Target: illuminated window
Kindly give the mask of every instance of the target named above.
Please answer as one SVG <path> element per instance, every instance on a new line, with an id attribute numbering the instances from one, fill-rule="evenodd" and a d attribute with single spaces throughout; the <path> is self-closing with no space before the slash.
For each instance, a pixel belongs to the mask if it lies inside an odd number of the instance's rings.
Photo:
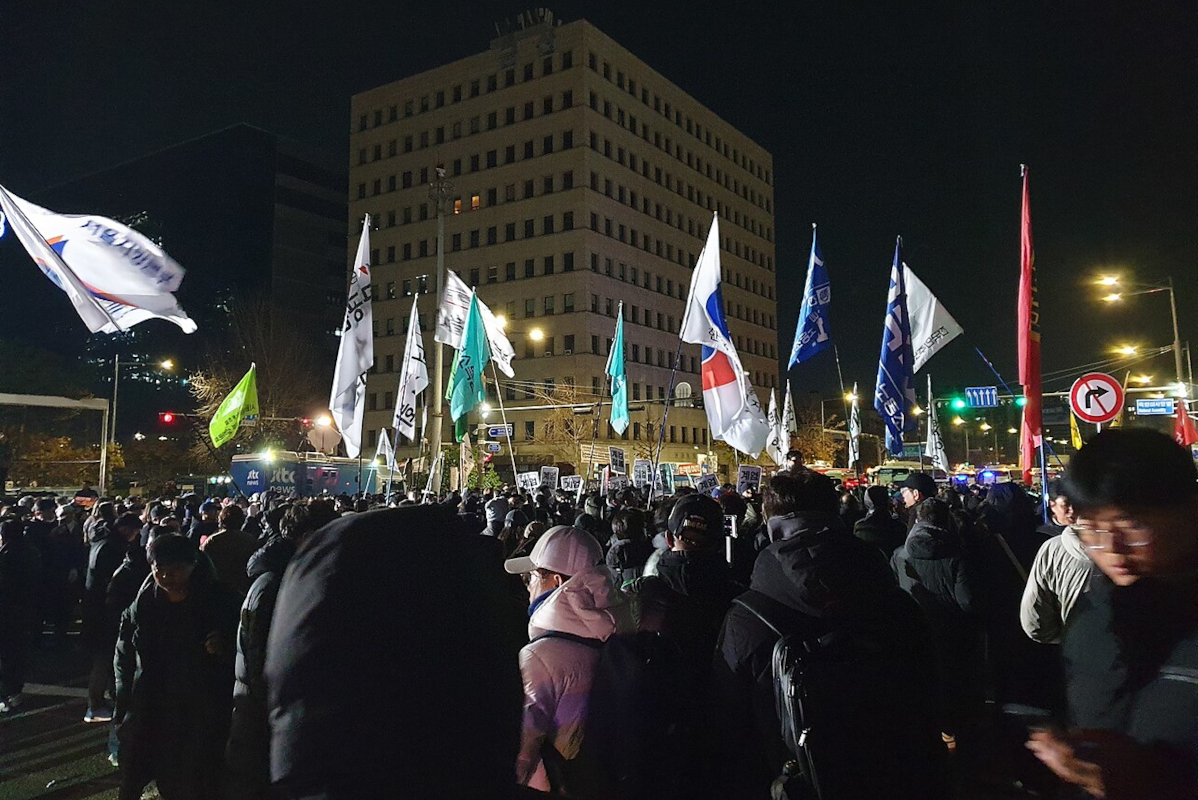
<path id="1" fill-rule="evenodd" d="M 474 193 L 471 197 L 471 210 L 478 210 L 480 207 L 480 195 Z"/>
<path id="2" fill-rule="evenodd" d="M 453 202 L 453 213 L 456 215 L 461 213 L 462 209 L 462 202 L 461 198 L 455 198 Z"/>

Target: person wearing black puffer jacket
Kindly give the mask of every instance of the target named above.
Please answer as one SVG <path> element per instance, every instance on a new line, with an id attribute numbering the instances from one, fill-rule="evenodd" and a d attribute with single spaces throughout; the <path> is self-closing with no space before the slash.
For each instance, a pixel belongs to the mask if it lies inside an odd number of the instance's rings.
<path id="1" fill-rule="evenodd" d="M 653 553 L 654 549 L 647 535 L 645 514 L 642 510 L 634 508 L 622 508 L 613 515 L 611 522 L 612 532 L 604 562 L 611 571 L 617 587 L 640 576 L 647 561 Z"/>
<path id="2" fill-rule="evenodd" d="M 232 716 L 226 754 L 226 798 L 252 800 L 270 797 L 270 737 L 265 670 L 267 642 L 276 601 L 285 570 L 303 540 L 314 531 L 337 518 L 332 504 L 322 501 L 314 501 L 308 505 L 297 504 L 289 508 L 280 522 L 282 536 L 274 536 L 248 560 L 246 573 L 253 582 L 241 608 L 240 624 L 238 629 Z"/>
<path id="3" fill-rule="evenodd" d="M 958 536 L 953 530 L 949 505 L 937 499 L 925 499 L 913 508 L 915 523 L 904 545 L 893 553 L 891 565 L 901 588 L 913 597 L 924 613 L 932 630 L 936 651 L 944 733 L 957 736 L 969 718 L 971 707 L 982 699 L 972 696 L 971 687 L 977 686 L 979 630 L 975 616 L 973 579 Z"/>
<path id="4" fill-rule="evenodd" d="M 945 753 L 934 708 L 926 699 L 934 695 L 930 634 L 916 604 L 900 589 L 879 550 L 854 536 L 839 523 L 837 494 L 830 479 L 816 472 L 773 476 L 765 490 L 770 531 L 783 536 L 760 554 L 754 567 L 750 591 L 738 597 L 725 619 L 715 654 L 713 681 L 724 743 L 720 750 L 722 784 L 712 797 L 767 797 L 784 764 L 796 758 L 782 739 L 771 664 L 778 631 L 809 641 L 836 634 L 868 639 L 881 647 L 872 674 L 885 678 L 874 685 L 856 687 L 842 695 L 848 708 L 821 731 L 822 746 L 832 743 L 839 752 L 857 751 L 861 758 L 821 763 L 827 796 L 896 798 L 902 800 L 937 800 L 947 796 Z M 886 697 L 862 717 L 855 694 Z"/>
<path id="5" fill-rule="evenodd" d="M 886 486 L 874 485 L 866 489 L 864 502 L 867 512 L 865 517 L 857 521 L 853 527 L 853 534 L 858 538 L 875 545 L 888 558 L 903 545 L 905 534 L 903 523 L 892 514 L 890 493 Z"/>

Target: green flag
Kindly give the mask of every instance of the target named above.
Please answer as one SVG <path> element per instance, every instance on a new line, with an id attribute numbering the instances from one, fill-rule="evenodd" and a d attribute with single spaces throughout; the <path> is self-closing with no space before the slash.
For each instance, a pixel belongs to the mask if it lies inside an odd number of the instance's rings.
<path id="1" fill-rule="evenodd" d="M 624 361 L 624 329 L 621 303 L 618 313 L 614 339 L 613 339 L 605 374 L 611 377 L 611 388 L 612 404 L 610 416 L 610 424 L 617 434 L 622 434 L 628 429 L 629 419 L 626 376 Z"/>
<path id="2" fill-rule="evenodd" d="M 214 446 L 218 448 L 232 439 L 242 424 L 255 425 L 259 415 L 259 407 L 256 383 L 256 365 L 252 363 L 250 369 L 225 398 L 210 422 L 209 431 Z"/>
<path id="3" fill-rule="evenodd" d="M 485 400 L 485 386 L 483 370 L 491 357 L 487 335 L 479 308 L 476 295 L 472 293 L 470 305 L 463 332 L 460 348 L 456 354 L 446 397 L 450 402 L 450 416 L 456 423 L 477 405 Z"/>

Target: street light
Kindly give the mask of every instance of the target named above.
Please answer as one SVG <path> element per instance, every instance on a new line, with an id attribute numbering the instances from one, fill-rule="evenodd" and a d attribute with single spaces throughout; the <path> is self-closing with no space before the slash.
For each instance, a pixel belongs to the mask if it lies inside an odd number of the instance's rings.
<path id="1" fill-rule="evenodd" d="M 315 425 L 318 427 L 327 427 L 331 425 L 332 421 L 331 417 L 326 414 L 323 414 L 315 418 Z"/>
<path id="2" fill-rule="evenodd" d="M 1137 375 L 1130 379 L 1134 382 L 1141 385 L 1150 385 L 1153 379 L 1153 376 L 1147 375 Z"/>
<path id="3" fill-rule="evenodd" d="M 1134 356 L 1138 351 L 1138 347 L 1131 345 L 1122 345 L 1113 349 L 1115 353 L 1126 356 Z"/>
<path id="4" fill-rule="evenodd" d="M 118 353 L 114 357 L 114 373 L 111 420 L 111 441 L 114 445 L 117 440 L 117 418 L 120 370 L 122 366 L 155 366 L 149 362 L 135 361 L 127 361 L 122 363 Z M 169 358 L 161 361 L 156 366 L 168 372 L 174 368 L 175 362 Z"/>
<path id="5" fill-rule="evenodd" d="M 1105 286 L 1113 286 L 1119 283 L 1118 277 L 1114 276 L 1104 276 L 1098 279 L 1097 284 Z"/>
<path id="6" fill-rule="evenodd" d="M 1173 280 L 1170 275 L 1163 284 L 1128 284 L 1135 291 L 1109 294 L 1102 299 L 1109 303 L 1117 302 L 1126 297 L 1164 292 L 1168 292 L 1169 295 L 1173 334 L 1172 348 L 1174 353 L 1176 382 L 1180 396 L 1185 397 L 1188 393 L 1188 387 L 1185 382 L 1182 364 L 1182 355 L 1175 294 Z M 1119 283 L 1118 278 L 1110 277 L 1111 282 L 1107 284 L 1108 276 L 1099 280 L 1102 285 L 1115 285 Z"/>
<path id="7" fill-rule="evenodd" d="M 501 313 L 502 314 L 495 314 L 494 318 L 498 327 L 502 330 L 506 329 L 508 321 L 505 315 Z"/>
<path id="8" fill-rule="evenodd" d="M 536 327 L 529 330 L 527 334 L 530 339 L 537 342 L 545 340 L 545 334 L 542 328 Z"/>

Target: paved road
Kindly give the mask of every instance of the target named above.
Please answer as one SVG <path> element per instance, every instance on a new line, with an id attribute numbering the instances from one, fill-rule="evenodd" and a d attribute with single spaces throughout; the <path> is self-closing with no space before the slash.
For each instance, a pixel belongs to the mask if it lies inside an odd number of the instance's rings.
<path id="1" fill-rule="evenodd" d="M 31 655 L 30 678 L 44 682 L 26 684 L 23 705 L 0 717 L 0 800 L 83 800 L 116 800 L 119 783 L 118 772 L 107 761 L 108 724 L 83 724 L 82 718 L 87 706 L 86 695 L 87 658 L 76 645 L 77 637 L 72 636 L 62 645 L 37 648 Z M 157 793 L 151 791 L 144 798 L 158 798 Z"/>

